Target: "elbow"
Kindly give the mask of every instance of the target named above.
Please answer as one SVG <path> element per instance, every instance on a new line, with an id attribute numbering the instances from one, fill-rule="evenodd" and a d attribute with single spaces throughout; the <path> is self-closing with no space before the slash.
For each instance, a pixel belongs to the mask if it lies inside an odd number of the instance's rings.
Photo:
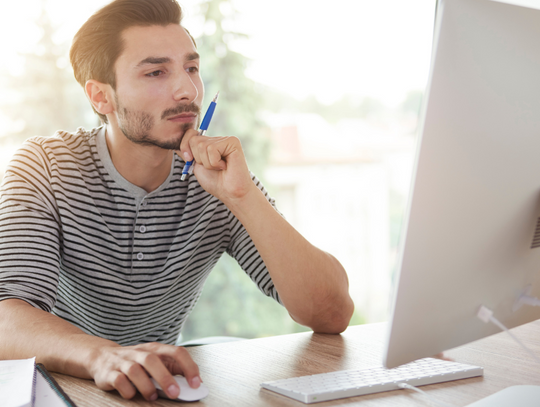
<path id="1" fill-rule="evenodd" d="M 315 324 L 311 327 L 316 333 L 339 334 L 346 330 L 352 317 L 354 310 L 354 303 L 350 296 L 348 291 L 349 285 L 347 274 L 337 259 L 327 253 L 328 257 L 333 264 L 337 283 L 334 287 L 339 287 L 338 289 L 330 290 L 321 298 L 325 298 L 318 308 L 319 312 L 315 316 Z"/>
<path id="2" fill-rule="evenodd" d="M 336 302 L 335 306 L 330 307 L 321 315 L 315 317 L 314 322 L 311 326 L 314 332 L 318 333 L 333 334 L 340 334 L 346 330 L 352 317 L 354 310 L 354 304 L 351 298 L 347 295 L 342 301 Z"/>
<path id="3" fill-rule="evenodd" d="M 354 310 L 354 304 L 348 292 L 349 286 L 346 272 L 337 259 L 327 253 L 323 252 L 324 256 L 321 264 L 325 265 L 323 274 L 324 278 L 318 280 L 307 292 L 303 301 L 296 301 L 296 306 L 290 308 L 286 306 L 292 318 L 297 322 L 312 329 L 315 333 L 334 334 L 339 334 L 346 330 L 352 317 Z"/>
<path id="4" fill-rule="evenodd" d="M 289 313 L 293 320 L 300 324 L 311 328 L 315 333 L 328 334 L 339 334 L 345 331 L 348 326 L 354 311 L 354 304 L 351 298 L 347 294 L 346 298 L 343 298 L 338 301 L 329 302 L 323 307 L 318 307 L 317 311 L 311 313 L 309 317 L 306 315 L 302 316 L 298 314 Z"/>

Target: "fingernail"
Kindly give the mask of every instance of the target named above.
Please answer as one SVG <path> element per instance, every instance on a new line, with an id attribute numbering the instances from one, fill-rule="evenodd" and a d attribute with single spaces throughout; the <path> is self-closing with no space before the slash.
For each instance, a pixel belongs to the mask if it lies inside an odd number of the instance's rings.
<path id="1" fill-rule="evenodd" d="M 183 156 L 185 160 L 186 161 L 190 161 L 190 156 L 188 152 L 184 152 L 183 155 Z"/>
<path id="2" fill-rule="evenodd" d="M 158 396 L 158 395 L 159 394 L 155 393 L 151 396 L 150 397 L 150 401 L 154 401 L 157 400 Z"/>
<path id="3" fill-rule="evenodd" d="M 202 381 L 201 380 L 199 376 L 195 376 L 195 377 L 191 379 L 190 387 L 195 388 L 195 389 L 199 387 L 200 386 Z"/>
<path id="4" fill-rule="evenodd" d="M 176 385 L 171 385 L 168 389 L 168 391 L 167 392 L 170 398 L 175 398 L 179 396 L 180 390 L 178 386 Z"/>

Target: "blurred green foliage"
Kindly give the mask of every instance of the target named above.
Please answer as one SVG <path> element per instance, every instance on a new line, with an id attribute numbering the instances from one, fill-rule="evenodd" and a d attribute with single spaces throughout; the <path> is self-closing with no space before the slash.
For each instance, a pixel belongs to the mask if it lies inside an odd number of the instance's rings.
<path id="1" fill-rule="evenodd" d="M 231 336 L 249 338 L 261 337 L 280 334 L 305 331 L 308 329 L 295 323 L 288 314 L 285 308 L 263 294 L 230 256 L 224 255 L 206 282 L 203 293 L 195 309 L 186 323 L 182 333 L 184 340 L 212 336 Z"/>

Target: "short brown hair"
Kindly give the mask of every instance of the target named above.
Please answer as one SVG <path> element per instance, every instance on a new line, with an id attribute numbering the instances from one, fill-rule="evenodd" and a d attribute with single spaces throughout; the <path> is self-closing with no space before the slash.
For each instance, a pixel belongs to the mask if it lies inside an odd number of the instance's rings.
<path id="1" fill-rule="evenodd" d="M 87 20 L 74 37 L 70 51 L 70 59 L 74 72 L 74 76 L 84 89 L 86 82 L 91 79 L 111 85 L 116 90 L 116 77 L 114 69 L 114 64 L 125 48 L 121 35 L 123 31 L 130 27 L 159 25 L 164 26 L 171 24 L 181 24 L 182 10 L 176 0 L 115 0 L 99 10 Z M 103 123 L 108 123 L 107 117 L 97 111 L 92 107 Z"/>

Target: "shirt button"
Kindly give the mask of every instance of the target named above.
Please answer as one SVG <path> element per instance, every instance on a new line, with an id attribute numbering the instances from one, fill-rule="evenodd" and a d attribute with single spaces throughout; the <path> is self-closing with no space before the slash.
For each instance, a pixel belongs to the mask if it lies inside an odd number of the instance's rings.
<path id="1" fill-rule="evenodd" d="M 137 259 L 140 261 L 142 261 L 144 257 L 144 254 L 142 253 L 138 253 L 137 255 Z"/>
<path id="2" fill-rule="evenodd" d="M 140 233 L 145 233 L 146 231 L 146 227 L 143 225 L 141 225 L 139 229 Z"/>
<path id="3" fill-rule="evenodd" d="M 142 203 L 143 206 L 147 206 L 147 201 L 145 200 L 143 200 Z"/>

